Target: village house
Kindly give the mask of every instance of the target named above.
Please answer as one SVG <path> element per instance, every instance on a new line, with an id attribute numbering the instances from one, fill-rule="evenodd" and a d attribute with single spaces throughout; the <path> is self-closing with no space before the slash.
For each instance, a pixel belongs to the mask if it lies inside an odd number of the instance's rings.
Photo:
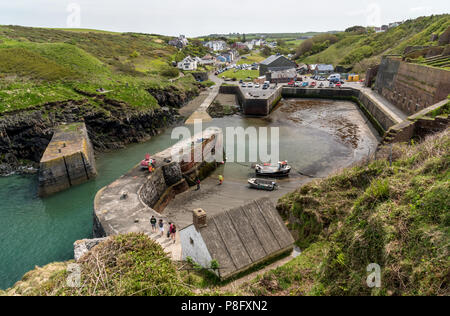
<path id="1" fill-rule="evenodd" d="M 278 71 L 270 71 L 266 73 L 266 80 L 271 82 L 272 83 L 287 83 L 297 79 L 297 71 L 294 67 L 290 69 Z"/>
<path id="2" fill-rule="evenodd" d="M 184 35 L 180 35 L 178 38 L 171 40 L 168 43 L 169 45 L 174 46 L 180 49 L 184 48 L 185 47 L 190 43 Z"/>
<path id="3" fill-rule="evenodd" d="M 321 64 L 317 65 L 315 72 L 316 75 L 325 75 L 334 73 L 334 66 L 330 64 Z"/>
<path id="4" fill-rule="evenodd" d="M 201 58 L 200 63 L 202 65 L 214 65 L 215 63 L 215 57 L 211 56 L 213 55 L 208 54 L 206 55 L 205 56 Z"/>
<path id="5" fill-rule="evenodd" d="M 210 217 L 201 208 L 193 211 L 193 224 L 180 230 L 180 238 L 182 249 L 182 259 L 187 261 L 188 257 L 205 268 L 210 269 L 213 262 L 218 263 L 219 269 L 213 270 L 221 279 L 227 279 L 258 264 L 282 254 L 292 252 L 294 240 L 275 207 L 267 197 Z"/>
<path id="6" fill-rule="evenodd" d="M 227 46 L 226 42 L 224 41 L 210 41 L 205 43 L 204 42 L 204 46 L 209 48 L 210 50 L 215 51 L 221 51 L 226 50 Z"/>
<path id="7" fill-rule="evenodd" d="M 260 63 L 260 76 L 266 75 L 267 72 L 272 71 L 272 72 L 277 71 L 281 71 L 290 69 L 294 69 L 295 70 L 297 66 L 296 63 L 290 60 L 284 56 L 282 55 L 273 55 L 268 58 Z"/>
<path id="8" fill-rule="evenodd" d="M 182 61 L 178 63 L 178 68 L 181 70 L 188 71 L 192 71 L 197 70 L 198 64 L 197 60 L 196 59 L 189 56 Z"/>

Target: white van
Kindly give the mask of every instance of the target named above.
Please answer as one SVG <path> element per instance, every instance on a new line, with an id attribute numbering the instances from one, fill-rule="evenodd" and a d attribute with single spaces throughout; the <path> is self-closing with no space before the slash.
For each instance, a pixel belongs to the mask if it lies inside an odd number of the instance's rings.
<path id="1" fill-rule="evenodd" d="M 329 81 L 332 80 L 339 80 L 340 82 L 341 78 L 341 75 L 339 74 L 333 74 L 329 76 L 327 80 Z"/>

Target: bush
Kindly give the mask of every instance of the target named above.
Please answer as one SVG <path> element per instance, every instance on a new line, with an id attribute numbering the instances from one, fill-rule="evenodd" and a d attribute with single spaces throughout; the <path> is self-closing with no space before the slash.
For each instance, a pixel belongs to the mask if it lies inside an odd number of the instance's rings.
<path id="1" fill-rule="evenodd" d="M 161 75 L 168 78 L 175 78 L 179 76 L 179 72 L 180 73 L 178 68 L 174 67 L 167 66 L 161 71 Z"/>

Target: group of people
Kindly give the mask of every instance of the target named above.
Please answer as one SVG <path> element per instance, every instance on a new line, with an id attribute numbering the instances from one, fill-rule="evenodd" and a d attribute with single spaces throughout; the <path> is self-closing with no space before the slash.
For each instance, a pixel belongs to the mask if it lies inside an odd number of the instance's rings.
<path id="1" fill-rule="evenodd" d="M 164 223 L 162 219 L 159 219 L 159 221 L 154 217 L 156 216 L 152 216 L 150 220 L 151 228 L 152 226 L 152 231 L 153 233 L 157 233 L 159 228 L 159 230 L 160 236 L 163 237 L 165 231 L 164 227 Z M 168 223 L 167 238 L 168 238 L 172 239 L 174 244 L 176 241 L 176 235 L 177 229 L 175 224 L 170 222 Z"/>

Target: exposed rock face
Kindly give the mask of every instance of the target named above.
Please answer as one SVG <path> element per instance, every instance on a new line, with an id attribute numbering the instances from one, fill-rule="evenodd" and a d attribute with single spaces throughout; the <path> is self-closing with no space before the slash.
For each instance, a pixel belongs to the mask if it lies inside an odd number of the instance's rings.
<path id="1" fill-rule="evenodd" d="M 106 240 L 106 238 L 99 238 L 95 239 L 87 239 L 76 241 L 74 244 L 74 260 L 79 261 L 83 255 L 87 253 L 93 248 L 99 244 Z"/>
<path id="2" fill-rule="evenodd" d="M 144 141 L 159 133 L 159 129 L 172 125 L 180 120 L 177 110 L 169 108 L 163 108 L 155 110 L 143 110 L 135 109 L 116 101 L 104 100 L 101 106 L 92 104 L 87 100 L 50 103 L 39 107 L 21 111 L 11 112 L 4 114 L 0 114 L 0 174 L 6 174 L 20 169 L 24 164 L 24 160 L 36 167 L 53 135 L 53 128 L 63 123 L 70 123 L 84 121 L 86 125 L 91 142 L 96 150 L 104 150 L 120 148 L 128 144 Z"/>
<path id="3" fill-rule="evenodd" d="M 164 89 L 148 89 L 148 91 L 158 102 L 161 106 L 165 106 L 179 108 L 183 107 L 187 103 L 193 98 L 198 95 L 198 91 L 194 90 L 186 91 L 182 91 L 172 86 Z"/>
<path id="4" fill-rule="evenodd" d="M 180 166 L 178 163 L 174 162 L 170 164 L 163 166 L 163 170 L 165 182 L 167 186 L 171 186 L 179 182 L 183 179 L 183 177 Z"/>

